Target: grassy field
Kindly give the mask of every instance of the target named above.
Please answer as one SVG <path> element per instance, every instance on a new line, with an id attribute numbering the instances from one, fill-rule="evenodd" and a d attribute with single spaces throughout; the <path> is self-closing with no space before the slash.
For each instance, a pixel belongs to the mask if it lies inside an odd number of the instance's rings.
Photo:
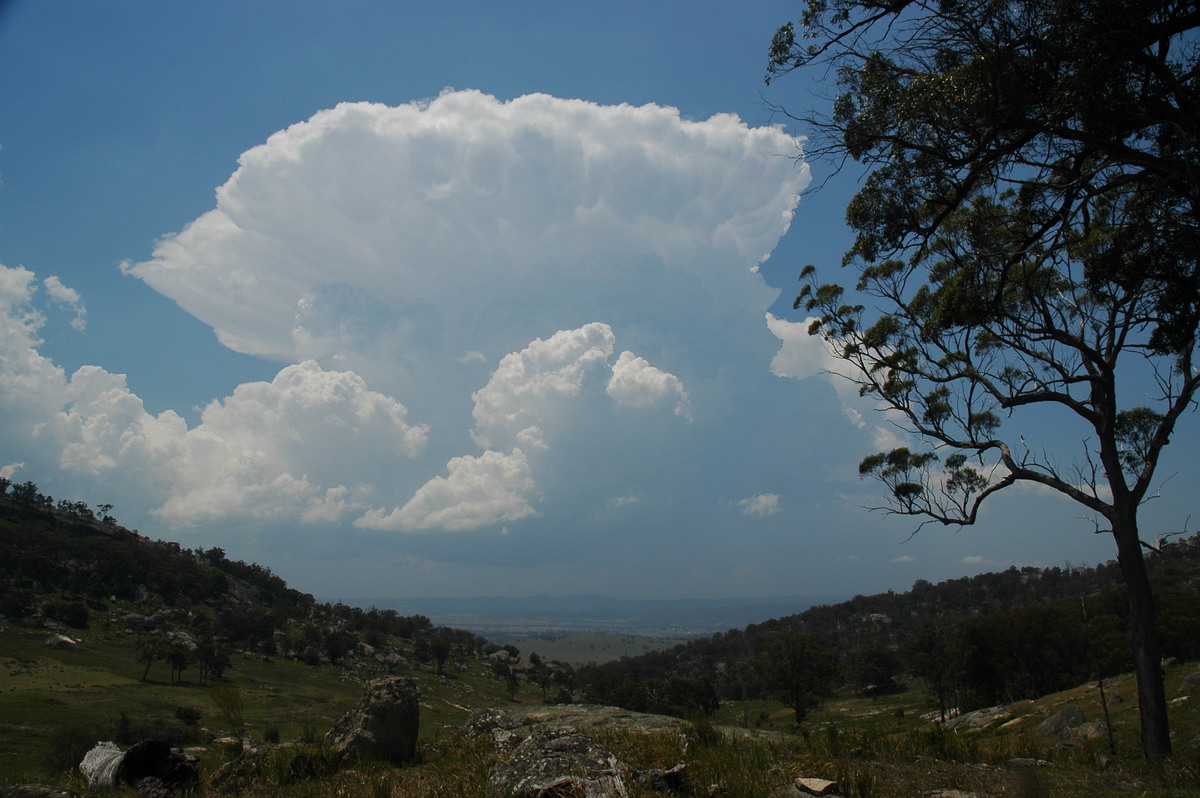
<path id="1" fill-rule="evenodd" d="M 360 682 L 341 668 L 238 656 L 218 688 L 186 680 L 170 685 L 167 665 L 154 665 L 146 682 L 128 640 L 89 629 L 75 651 L 46 648 L 47 631 L 9 623 L 0 633 L 0 783 L 42 782 L 85 789 L 73 766 L 96 741 L 127 734 L 177 735 L 201 760 L 202 773 L 209 775 L 232 755 L 230 745 L 220 742 L 236 732 L 214 701 L 216 690 L 232 688 L 241 697 L 248 743 L 263 752 L 260 766 L 247 779 L 217 788 L 204 781 L 197 795 L 327 796 L 336 795 L 451 797 L 483 795 L 488 771 L 498 758 L 487 740 L 465 740 L 456 732 L 472 708 L 507 704 L 514 700 L 482 661 L 450 665 L 449 675 L 410 671 L 421 687 L 421 740 L 418 763 L 401 769 L 370 762 L 309 782 L 285 785 L 283 775 L 298 746 L 319 755 L 323 733 L 359 699 Z M 1007 715 L 981 731 L 951 731 L 921 718 L 935 709 L 921 690 L 873 699 L 847 695 L 834 697 L 796 728 L 790 709 L 771 701 L 726 703 L 713 720 L 699 719 L 684 733 L 604 732 L 601 741 L 631 768 L 670 767 L 682 761 L 698 786 L 723 785 L 727 795 L 770 798 L 800 775 L 838 780 L 845 794 L 859 798 L 900 798 L 956 788 L 982 796 L 1181 796 L 1200 798 L 1200 754 L 1191 742 L 1200 736 L 1200 695 L 1182 689 L 1183 678 L 1198 666 L 1182 665 L 1169 668 L 1167 681 L 1177 756 L 1161 769 L 1148 769 L 1141 761 L 1132 677 L 1117 678 L 1108 685 L 1117 754 L 1104 736 L 1064 744 L 1035 734 L 1038 723 L 1069 703 L 1080 706 L 1088 722 L 1104 717 L 1094 684 L 1006 708 Z M 522 686 L 514 701 L 540 703 L 540 689 Z M 1032 766 L 1012 765 L 1015 757 L 1043 762 Z M 653 794 L 634 786 L 632 798 Z"/>

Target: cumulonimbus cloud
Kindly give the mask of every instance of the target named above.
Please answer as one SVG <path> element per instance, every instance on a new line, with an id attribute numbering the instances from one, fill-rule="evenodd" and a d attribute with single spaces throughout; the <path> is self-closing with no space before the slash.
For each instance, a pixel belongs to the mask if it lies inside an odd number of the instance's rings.
<path id="1" fill-rule="evenodd" d="M 521 520 L 535 514 L 543 475 L 578 454 L 554 443 L 555 430 L 584 430 L 600 439 L 614 431 L 603 427 L 661 413 L 670 423 L 684 424 L 708 401 L 716 373 L 762 348 L 762 314 L 777 295 L 757 271 L 787 229 L 808 176 L 794 139 L 776 127 L 752 128 L 728 113 L 695 122 L 661 106 L 610 106 L 533 94 L 506 101 L 475 91 L 449 91 L 431 100 L 395 106 L 345 103 L 278 132 L 240 157 L 238 169 L 217 191 L 216 206 L 156 245 L 151 258 L 122 267 L 213 328 L 227 347 L 289 363 L 273 382 L 244 386 L 208 408 L 194 430 L 173 413 L 151 416 L 119 375 L 87 370 L 59 381 L 58 411 L 79 417 L 58 422 L 60 457 L 74 469 L 108 472 L 140 451 L 145 463 L 184 462 L 193 468 L 147 471 L 160 516 L 179 524 L 221 519 L 327 522 L 355 521 L 369 528 L 456 531 Z M 670 453 L 614 450 L 607 457 L 670 457 Z M 632 413 L 596 414 L 598 398 Z M 723 425 L 694 434 L 734 434 Z M 367 446 L 354 449 L 356 423 Z"/>

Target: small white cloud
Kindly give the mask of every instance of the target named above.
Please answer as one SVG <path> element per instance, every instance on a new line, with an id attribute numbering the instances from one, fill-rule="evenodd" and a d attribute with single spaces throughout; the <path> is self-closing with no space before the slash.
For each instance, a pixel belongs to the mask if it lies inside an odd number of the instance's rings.
<path id="1" fill-rule="evenodd" d="M 902 555 L 892 559 L 891 562 L 903 564 L 908 563 L 916 562 L 916 558 L 912 556 L 908 555 Z"/>
<path id="2" fill-rule="evenodd" d="M 624 350 L 612 368 L 612 375 L 605 390 L 618 405 L 637 408 L 649 408 L 657 405 L 673 403 L 673 414 L 692 422 L 690 399 L 681 381 L 674 375 L 663 371 L 651 365 L 644 359 Z"/>
<path id="3" fill-rule="evenodd" d="M 738 505 L 742 507 L 743 514 L 763 517 L 779 513 L 781 496 L 776 494 L 761 494 L 739 501 Z"/>
<path id="4" fill-rule="evenodd" d="M 627 495 L 613 498 L 608 501 L 608 506 L 615 508 L 631 507 L 642 503 L 642 499 L 634 495 Z"/>
<path id="5" fill-rule="evenodd" d="M 965 564 L 981 564 L 987 561 L 983 556 L 975 555 L 969 555 L 962 558 L 962 562 Z"/>
<path id="6" fill-rule="evenodd" d="M 73 311 L 75 316 L 71 323 L 72 328 L 82 331 L 86 328 L 86 309 L 81 296 L 78 292 L 64 285 L 57 276 L 51 275 L 43 280 L 43 284 L 51 298 L 59 305 Z"/>
<path id="7" fill-rule="evenodd" d="M 379 509 L 368 512 L 356 521 L 355 525 L 363 528 L 387 530 L 432 530 L 462 531 L 518 520 L 536 514 L 528 499 L 536 488 L 526 458 L 521 449 L 515 449 L 510 455 L 488 450 L 478 457 L 465 456 L 452 459 L 447 465 L 447 476 L 434 478 L 420 488 L 406 505 L 389 513 Z"/>

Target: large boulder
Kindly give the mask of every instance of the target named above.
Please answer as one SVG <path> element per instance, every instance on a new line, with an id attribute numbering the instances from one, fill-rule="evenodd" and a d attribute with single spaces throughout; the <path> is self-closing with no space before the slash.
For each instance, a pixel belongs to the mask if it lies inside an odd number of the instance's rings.
<path id="1" fill-rule="evenodd" d="M 486 798 L 544 798 L 551 795 L 582 795 L 588 798 L 626 798 L 628 794 L 624 783 L 624 769 L 615 756 L 597 742 L 576 731 L 559 728 L 538 728 L 517 747 L 509 758 L 491 769 L 486 789 Z"/>
<path id="2" fill-rule="evenodd" d="M 79 766 L 81 773 L 86 777 L 90 788 L 113 788 L 123 785 L 131 785 L 144 795 L 165 795 L 192 788 L 198 780 L 199 774 L 195 757 L 173 752 L 169 744 L 159 740 L 142 740 L 123 752 L 111 742 L 100 742 L 85 755 Z"/>
<path id="3" fill-rule="evenodd" d="M 1075 705 L 1069 705 L 1064 707 L 1057 713 L 1041 723 L 1036 730 L 1036 734 L 1041 737 L 1048 737 L 1060 734 L 1068 729 L 1075 729 L 1084 722 L 1084 716 L 1082 709 Z"/>
<path id="4" fill-rule="evenodd" d="M 326 736 L 325 743 L 345 758 L 371 758 L 385 760 L 397 764 L 407 763 L 415 757 L 419 723 L 419 691 L 413 679 L 400 677 L 385 677 L 367 683 L 358 705 L 339 720 Z"/>
<path id="5" fill-rule="evenodd" d="M 79 770 L 87 780 L 90 788 L 114 788 L 117 784 L 117 771 L 124 754 L 113 742 L 100 742 L 86 753 L 79 766 Z"/>

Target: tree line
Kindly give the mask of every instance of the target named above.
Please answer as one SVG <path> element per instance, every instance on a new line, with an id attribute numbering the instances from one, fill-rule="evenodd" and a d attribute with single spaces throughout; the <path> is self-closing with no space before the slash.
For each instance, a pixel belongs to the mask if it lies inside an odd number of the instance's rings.
<path id="1" fill-rule="evenodd" d="M 1132 670 L 1127 596 L 1117 564 L 1111 562 L 1092 567 L 1017 568 L 933 584 L 919 579 L 909 592 L 858 596 L 840 604 L 816 606 L 799 614 L 717 634 L 668 649 L 580 669 L 579 677 L 588 701 L 618 705 L 632 710 L 681 715 L 714 713 L 720 701 L 776 698 L 794 710 L 798 724 L 826 696 L 838 691 L 867 695 L 887 694 L 912 683 L 924 686 L 943 714 L 1033 698 Z M 1160 634 L 1165 655 L 1186 661 L 1200 658 L 1200 542 L 1200 536 L 1165 546 L 1148 560 L 1160 613 Z"/>

